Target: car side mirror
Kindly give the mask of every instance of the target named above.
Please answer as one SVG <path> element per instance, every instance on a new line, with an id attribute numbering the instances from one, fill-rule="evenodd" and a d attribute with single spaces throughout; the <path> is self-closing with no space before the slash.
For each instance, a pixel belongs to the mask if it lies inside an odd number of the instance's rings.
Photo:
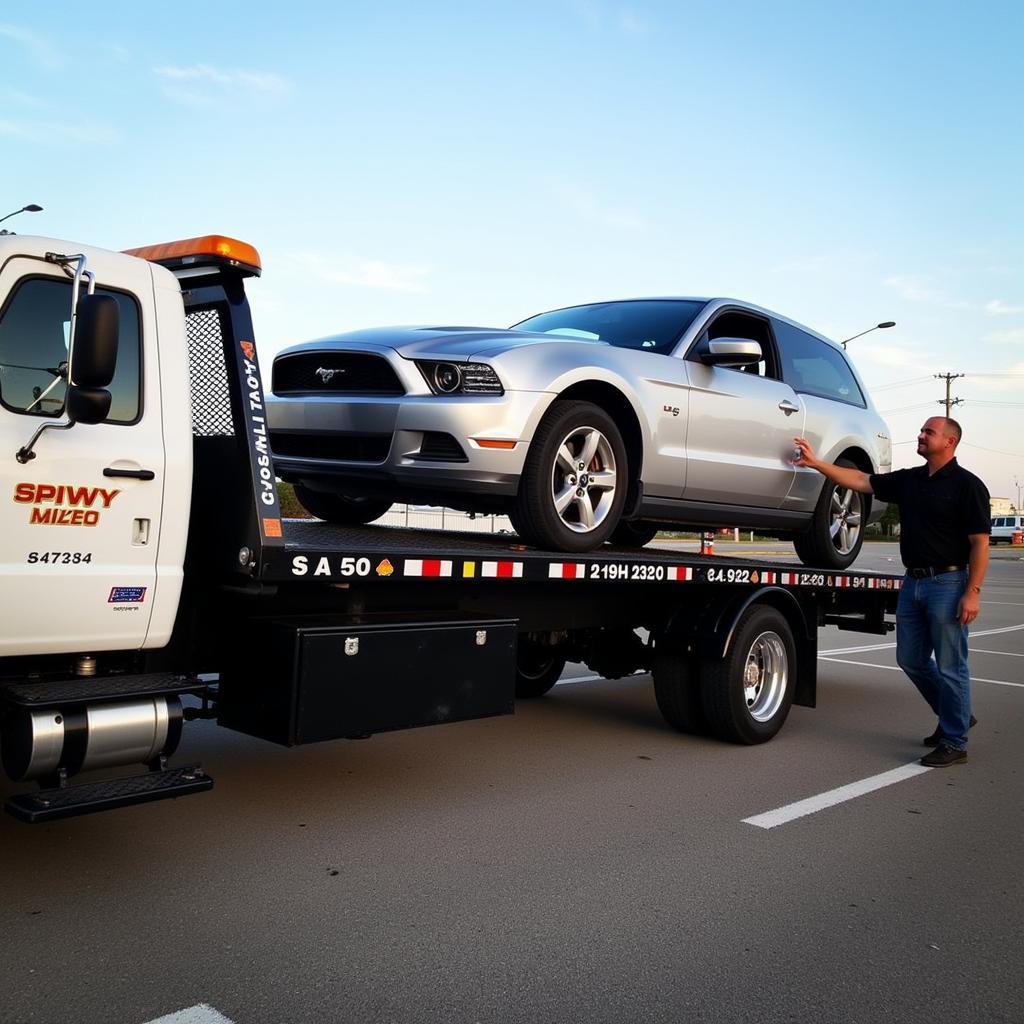
<path id="1" fill-rule="evenodd" d="M 110 384 L 115 371 L 119 331 L 119 310 L 116 300 L 109 296 L 92 294 L 82 296 L 78 301 L 76 309 L 76 320 L 70 370 L 70 382 L 86 389 L 104 389 Z M 96 422 L 82 418 L 81 422 Z"/>
<path id="2" fill-rule="evenodd" d="M 717 338 L 701 343 L 697 353 L 699 360 L 706 365 L 723 366 L 744 366 L 759 363 L 764 357 L 759 343 L 750 339 L 728 338 Z"/>

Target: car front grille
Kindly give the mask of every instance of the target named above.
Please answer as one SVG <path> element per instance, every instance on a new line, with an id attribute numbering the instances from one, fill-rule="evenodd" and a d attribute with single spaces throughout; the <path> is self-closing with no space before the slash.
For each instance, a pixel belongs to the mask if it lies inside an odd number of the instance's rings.
<path id="1" fill-rule="evenodd" d="M 288 457 L 356 462 L 381 463 L 385 461 L 391 446 L 392 434 L 348 435 L 324 435 L 270 431 L 270 446 L 275 457 L 284 458 Z"/>
<path id="2" fill-rule="evenodd" d="M 304 394 L 394 396 L 405 394 L 405 390 L 391 365 L 384 357 L 372 354 L 347 352 L 323 352 L 319 353 L 303 353 L 281 357 L 274 362 L 272 392 L 277 395 Z"/>

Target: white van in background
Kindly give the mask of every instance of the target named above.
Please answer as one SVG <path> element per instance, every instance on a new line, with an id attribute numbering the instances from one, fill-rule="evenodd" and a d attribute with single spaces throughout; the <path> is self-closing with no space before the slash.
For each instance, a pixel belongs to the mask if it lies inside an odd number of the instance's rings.
<path id="1" fill-rule="evenodd" d="M 1005 543 L 1012 544 L 1012 537 L 1015 531 L 1024 531 L 1024 515 L 999 516 L 992 518 L 990 544 Z"/>

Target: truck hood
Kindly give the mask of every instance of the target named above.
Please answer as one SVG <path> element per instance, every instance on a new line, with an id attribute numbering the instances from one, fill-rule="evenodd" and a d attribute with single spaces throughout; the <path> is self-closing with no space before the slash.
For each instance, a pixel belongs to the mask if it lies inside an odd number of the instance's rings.
<path id="1" fill-rule="evenodd" d="M 404 358 L 449 360 L 457 362 L 492 357 L 516 348 L 552 343 L 608 346 L 605 342 L 573 336 L 476 327 L 441 326 L 413 326 L 409 327 L 374 328 L 349 332 L 290 347 L 280 352 L 279 357 L 306 351 L 374 350 L 391 349 Z"/>

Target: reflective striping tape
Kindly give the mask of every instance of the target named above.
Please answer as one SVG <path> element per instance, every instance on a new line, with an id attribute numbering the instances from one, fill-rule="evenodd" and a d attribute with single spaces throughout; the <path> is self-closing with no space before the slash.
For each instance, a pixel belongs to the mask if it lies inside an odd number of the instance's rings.
<path id="1" fill-rule="evenodd" d="M 403 575 L 407 577 L 452 577 L 453 563 L 449 560 L 432 560 L 405 560 L 403 567 Z"/>
<path id="2" fill-rule="evenodd" d="M 548 575 L 550 579 L 582 579 L 585 575 L 585 566 L 578 563 L 551 563 L 549 566 L 549 571 Z"/>
<path id="3" fill-rule="evenodd" d="M 521 578 L 523 574 L 523 563 L 511 561 L 486 561 L 481 563 L 481 576 L 487 578 Z"/>
<path id="4" fill-rule="evenodd" d="M 666 568 L 666 579 L 670 581 L 682 582 L 683 581 L 692 581 L 694 572 L 692 567 L 672 566 Z"/>
<path id="5" fill-rule="evenodd" d="M 763 582 L 767 584 L 776 584 L 778 577 L 778 573 L 771 571 L 764 571 L 761 576 Z"/>
<path id="6" fill-rule="evenodd" d="M 463 563 L 462 574 L 463 578 L 475 578 L 475 562 L 468 561 Z"/>

